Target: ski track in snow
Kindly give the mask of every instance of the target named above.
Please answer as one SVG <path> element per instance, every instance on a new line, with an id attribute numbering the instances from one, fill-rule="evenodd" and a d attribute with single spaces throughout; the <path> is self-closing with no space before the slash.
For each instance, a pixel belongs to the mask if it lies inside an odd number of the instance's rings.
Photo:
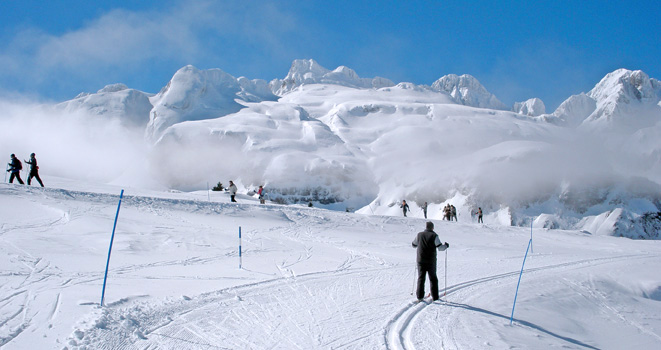
<path id="1" fill-rule="evenodd" d="M 455 293 L 470 291 L 474 295 L 489 288 L 489 286 L 503 279 L 519 275 L 520 271 L 515 271 L 508 273 L 488 276 L 481 278 L 463 282 L 449 286 L 446 291 L 446 295 L 443 295 L 443 290 L 439 290 L 442 299 L 433 303 L 426 299 L 421 302 L 413 302 L 405 306 L 388 324 L 385 335 L 386 348 L 394 350 L 408 350 L 417 349 L 412 334 L 412 329 L 416 328 L 416 322 L 430 307 L 445 306 L 449 305 L 462 308 L 468 307 L 458 301 L 448 302 L 449 296 L 454 296 Z M 638 258 L 642 260 L 651 256 L 629 255 L 624 256 L 582 260 L 578 261 L 533 268 L 524 269 L 524 274 L 528 280 L 536 278 L 541 274 L 548 275 L 559 269 L 574 268 L 589 268 L 601 264 L 606 264 L 626 259 Z M 456 327 L 443 327 L 448 337 L 444 338 L 438 333 L 438 341 L 443 344 L 442 349 L 451 349 L 462 348 L 461 346 L 457 346 L 451 334 L 459 328 L 454 325 Z M 580 344 L 580 342 L 567 339 L 569 343 Z M 641 327 L 634 325 L 643 332 L 650 332 Z M 445 320 L 451 322 L 452 317 L 447 316 Z M 652 333 L 654 337 L 659 338 L 659 336 Z M 439 277 L 439 287 L 442 282 Z M 441 314 L 447 311 L 437 311 Z M 604 303 L 602 307 L 609 307 Z M 515 322 L 520 322 L 515 317 Z M 616 313 L 616 310 L 611 310 Z"/>

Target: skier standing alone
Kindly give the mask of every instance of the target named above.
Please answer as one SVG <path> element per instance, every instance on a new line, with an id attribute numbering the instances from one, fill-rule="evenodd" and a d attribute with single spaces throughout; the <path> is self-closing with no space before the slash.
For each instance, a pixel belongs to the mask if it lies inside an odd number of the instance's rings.
<path id="1" fill-rule="evenodd" d="M 427 222 L 425 231 L 419 232 L 413 241 L 412 246 L 417 249 L 417 263 L 418 277 L 416 294 L 418 301 L 421 301 L 424 297 L 426 275 L 429 275 L 431 290 L 431 296 L 434 301 L 439 299 L 439 293 L 438 280 L 436 272 L 437 268 L 437 250 L 442 251 L 446 250 L 450 245 L 446 242 L 442 244 L 437 234 L 433 230 L 435 225 L 431 222 Z"/>
<path id="2" fill-rule="evenodd" d="M 257 194 L 258 192 L 258 196 L 260 204 L 265 204 L 264 190 L 262 185 L 260 185 Z"/>
<path id="3" fill-rule="evenodd" d="M 229 181 L 230 187 L 229 185 L 229 190 L 231 201 L 232 202 L 237 202 L 235 198 L 235 196 L 237 192 L 237 188 L 233 181 Z"/>
<path id="4" fill-rule="evenodd" d="M 35 155 L 35 153 L 31 153 L 29 161 L 24 161 L 25 163 L 30 165 L 30 171 L 28 176 L 27 183 L 29 185 L 31 185 L 31 180 L 34 176 L 41 186 L 42 187 L 44 187 L 43 183 L 39 176 L 38 171 L 39 167 L 37 165 L 37 161 Z"/>
<path id="5" fill-rule="evenodd" d="M 11 172 L 9 183 L 13 183 L 14 178 L 16 178 L 20 184 L 24 184 L 24 183 L 20 176 L 20 172 L 22 169 L 22 165 L 20 161 L 15 155 L 16 154 L 11 154 L 10 157 L 10 163 L 8 163 L 9 168 L 6 172 Z"/>
<path id="6" fill-rule="evenodd" d="M 425 201 L 422 207 L 423 212 L 425 220 L 426 218 L 427 220 L 427 209 L 428 205 Z"/>
<path id="7" fill-rule="evenodd" d="M 408 205 L 404 199 L 400 207 L 403 209 L 403 214 L 405 218 L 407 215 L 407 211 L 409 211 L 410 210 Z"/>

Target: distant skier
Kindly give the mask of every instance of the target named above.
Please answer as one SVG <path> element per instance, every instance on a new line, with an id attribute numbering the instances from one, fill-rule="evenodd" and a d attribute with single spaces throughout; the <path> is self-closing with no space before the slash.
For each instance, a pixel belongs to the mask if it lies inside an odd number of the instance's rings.
<path id="1" fill-rule="evenodd" d="M 228 189 L 230 194 L 231 202 L 237 202 L 235 198 L 235 196 L 237 192 L 237 188 L 233 181 L 229 181 L 229 185 Z"/>
<path id="2" fill-rule="evenodd" d="M 403 210 L 403 214 L 405 218 L 407 215 L 407 211 L 409 211 L 410 210 L 408 205 L 405 200 L 403 200 L 401 206 L 400 206 Z"/>
<path id="3" fill-rule="evenodd" d="M 451 219 L 454 219 L 454 221 L 457 221 L 457 216 L 456 207 L 453 205 L 450 206 L 451 212 Z"/>
<path id="4" fill-rule="evenodd" d="M 427 222 L 425 231 L 419 232 L 413 241 L 412 246 L 417 249 L 417 262 L 418 276 L 416 297 L 420 302 L 424 297 L 426 274 L 429 278 L 431 287 L 431 295 L 433 300 L 439 300 L 439 295 L 438 280 L 436 272 L 437 268 L 437 251 L 445 251 L 450 245 L 446 242 L 442 244 L 437 234 L 433 230 L 435 225 L 431 222 Z"/>
<path id="5" fill-rule="evenodd" d="M 483 223 L 483 213 L 481 207 L 478 207 L 477 216 L 478 214 L 478 223 Z"/>
<path id="6" fill-rule="evenodd" d="M 30 165 L 30 171 L 28 176 L 27 183 L 29 185 L 31 185 L 31 179 L 34 177 L 38 181 L 42 188 L 43 187 L 44 187 L 43 183 L 39 176 L 38 171 L 39 167 L 37 165 L 37 161 L 35 157 L 35 153 L 31 153 L 29 162 L 24 160 L 25 163 Z"/>
<path id="7" fill-rule="evenodd" d="M 422 207 L 423 212 L 425 220 L 426 218 L 427 220 L 427 211 L 428 203 L 426 202 L 425 201 Z"/>
<path id="8" fill-rule="evenodd" d="M 258 192 L 258 196 L 260 203 L 261 204 L 265 204 L 265 199 L 264 194 L 265 196 L 264 190 L 262 185 L 260 185 L 257 194 Z"/>
<path id="9" fill-rule="evenodd" d="M 20 184 L 24 184 L 24 183 L 20 176 L 20 172 L 22 169 L 22 165 L 20 161 L 15 155 L 16 154 L 11 154 L 10 157 L 10 163 L 8 163 L 9 168 L 8 168 L 7 172 L 10 172 L 10 178 L 9 183 L 13 183 L 14 178 L 16 178 Z"/>

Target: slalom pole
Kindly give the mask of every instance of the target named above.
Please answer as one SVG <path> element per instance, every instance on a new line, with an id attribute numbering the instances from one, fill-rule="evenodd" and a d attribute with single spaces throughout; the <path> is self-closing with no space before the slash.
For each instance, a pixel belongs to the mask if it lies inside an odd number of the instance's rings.
<path id="1" fill-rule="evenodd" d="M 241 237 L 241 226 L 239 226 L 239 259 L 240 257 L 239 269 L 242 269 L 242 254 Z"/>
<path id="2" fill-rule="evenodd" d="M 523 262 L 518 282 L 515 295 L 512 311 L 510 321 L 510 325 L 512 325 L 514 312 L 516 301 L 518 294 L 519 287 L 521 280 L 521 278 L 523 271 L 527 255 L 530 248 L 532 244 L 532 239 L 530 239 L 529 242 Z"/>
<path id="3" fill-rule="evenodd" d="M 102 293 L 101 301 L 100 305 L 103 307 L 104 298 L 107 278 L 109 264 L 111 253 L 114 237 L 117 222 L 124 190 L 122 188 L 120 195 L 118 206 L 114 222 L 109 249 L 107 261 L 104 278 Z"/>

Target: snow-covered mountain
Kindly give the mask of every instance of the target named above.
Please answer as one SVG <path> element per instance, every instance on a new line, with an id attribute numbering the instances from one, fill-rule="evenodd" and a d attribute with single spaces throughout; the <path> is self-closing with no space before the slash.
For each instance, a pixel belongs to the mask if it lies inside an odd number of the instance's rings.
<path id="1" fill-rule="evenodd" d="M 546 109 L 544 104 L 542 100 L 538 98 L 533 98 L 523 102 L 516 102 L 513 107 L 512 111 L 521 114 L 529 116 L 538 116 L 542 115 L 546 113 Z"/>
<path id="2" fill-rule="evenodd" d="M 492 109 L 502 110 L 509 109 L 483 86 L 482 86 L 476 78 L 470 75 L 466 74 L 459 76 L 454 74 L 450 74 L 439 79 L 432 84 L 432 89 L 450 94 L 458 103 L 469 106 Z"/>
<path id="3" fill-rule="evenodd" d="M 448 75 L 427 86 L 361 78 L 349 68 L 325 69 L 313 60 L 295 60 L 286 79 L 269 82 L 232 77 L 218 69 L 200 70 L 190 66 L 180 69 L 162 91 L 152 97 L 146 134 L 151 146 L 143 177 L 166 187 L 187 190 L 204 188 L 208 182 L 234 180 L 244 192 L 265 184 L 271 199 L 283 203 L 311 203 L 338 210 L 355 210 L 367 214 L 401 215 L 399 204 L 405 198 L 417 216 L 421 216 L 420 205 L 428 201 L 430 213 L 437 213 L 447 202 L 456 205 L 461 220 L 472 220 L 472 213 L 480 206 L 491 220 L 506 225 L 529 225 L 531 220 L 539 227 L 580 229 L 591 233 L 659 238 L 655 213 L 661 211 L 661 144 L 655 136 L 661 131 L 660 83 L 639 71 L 618 70 L 608 75 L 589 92 L 570 97 L 551 114 L 544 114 L 544 103 L 536 98 L 515 105 L 511 112 L 473 77 Z"/>
<path id="4" fill-rule="evenodd" d="M 360 78 L 355 71 L 345 66 L 341 66 L 332 71 L 325 68 L 320 65 L 313 59 L 298 59 L 293 62 L 287 76 L 283 79 L 275 79 L 268 84 L 275 95 L 282 96 L 304 84 L 328 84 L 359 88 L 381 88 L 396 85 L 391 81 L 382 77 L 368 78 Z"/>
<path id="5" fill-rule="evenodd" d="M 651 79 L 648 75 L 641 71 L 632 71 L 620 69 L 606 75 L 587 95 L 596 101 L 596 108 L 583 123 L 602 129 L 623 129 L 629 131 L 634 131 L 656 124 L 661 118 L 661 107 L 659 103 L 661 99 L 661 82 L 655 79 Z"/>
<path id="6" fill-rule="evenodd" d="M 573 127 L 580 126 L 583 130 L 625 132 L 632 133 L 644 128 L 656 125 L 661 119 L 661 82 L 650 77 L 642 71 L 630 71 L 623 68 L 607 74 L 590 92 L 572 96 L 561 104 L 552 115 L 544 115 L 543 118 L 556 123 Z"/>
<path id="7" fill-rule="evenodd" d="M 268 88 L 268 84 L 262 80 L 249 80 L 245 78 L 235 78 L 219 69 L 201 70 L 189 65 L 178 70 L 168 84 L 156 95 L 151 98 L 151 102 L 154 106 L 149 115 L 149 123 L 146 130 L 146 139 L 152 142 L 157 141 L 166 128 L 177 123 L 192 120 L 210 119 L 237 112 L 244 107 L 236 101 L 256 102 L 277 99 Z"/>
<path id="8" fill-rule="evenodd" d="M 548 121 L 571 127 L 576 127 L 585 121 L 596 109 L 596 101 L 584 93 L 572 96 L 566 100 L 554 111 L 552 115 L 544 115 L 543 118 L 547 118 Z"/>
<path id="9" fill-rule="evenodd" d="M 149 121 L 149 112 L 153 107 L 149 99 L 151 95 L 134 89 L 129 89 L 125 84 L 113 84 L 105 87 L 94 94 L 86 93 L 82 93 L 73 99 L 56 105 L 56 109 L 68 113 L 79 113 L 106 118 L 116 118 L 131 125 L 135 125 L 145 127 Z"/>

